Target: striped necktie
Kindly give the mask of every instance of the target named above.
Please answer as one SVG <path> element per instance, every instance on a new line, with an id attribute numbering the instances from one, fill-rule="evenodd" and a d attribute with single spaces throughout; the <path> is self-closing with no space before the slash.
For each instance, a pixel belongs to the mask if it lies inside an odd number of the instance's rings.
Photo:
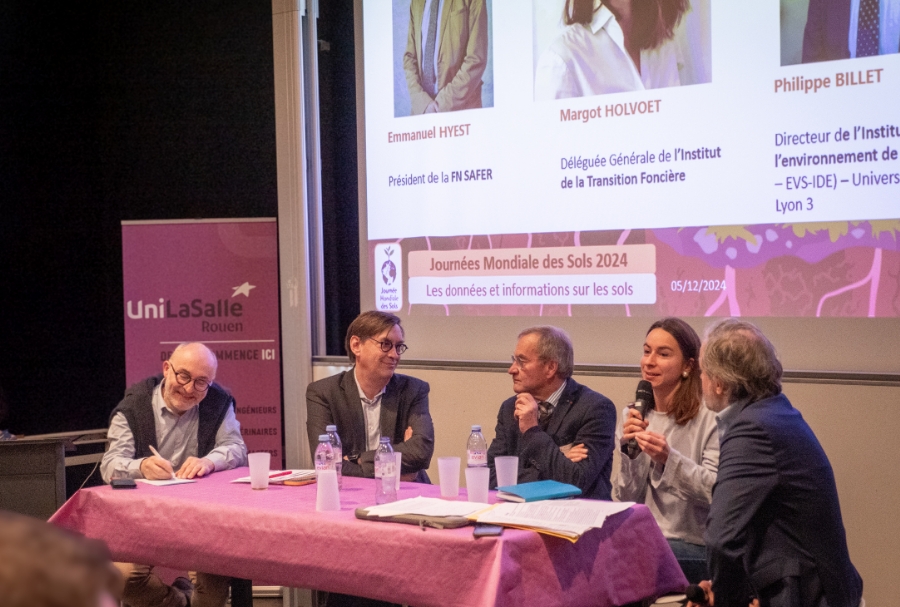
<path id="1" fill-rule="evenodd" d="M 438 13 L 440 5 L 440 0 L 431 0 L 428 31 L 425 46 L 423 62 L 423 87 L 429 95 L 435 96 L 435 87 L 436 79 L 434 65 L 437 23 Z"/>
<path id="2" fill-rule="evenodd" d="M 545 432 L 549 424 L 549 420 L 551 415 L 553 411 L 554 405 L 551 403 L 546 401 L 542 401 L 538 403 L 539 411 L 539 425 Z"/>
<path id="3" fill-rule="evenodd" d="M 879 55 L 880 19 L 879 0 L 860 0 L 859 14 L 858 19 L 857 42 L 856 57 L 862 57 Z"/>

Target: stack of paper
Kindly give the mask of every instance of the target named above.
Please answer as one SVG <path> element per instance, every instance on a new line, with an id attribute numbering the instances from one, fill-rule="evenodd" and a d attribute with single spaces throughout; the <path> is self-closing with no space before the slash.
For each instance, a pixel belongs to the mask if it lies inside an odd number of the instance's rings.
<path id="1" fill-rule="evenodd" d="M 435 517 L 446 516 L 452 516 L 465 517 L 486 509 L 490 508 L 490 504 L 464 501 L 450 501 L 437 498 L 431 498 L 419 496 L 381 505 L 369 507 L 366 511 L 369 516 L 388 517 L 405 514 L 410 514 Z"/>
<path id="2" fill-rule="evenodd" d="M 544 501 L 521 503 L 501 503 L 477 516 L 477 522 L 530 530 L 567 539 L 574 542 L 591 528 L 601 528 L 607 517 L 630 508 L 634 502 L 614 502 L 580 499 L 558 501 Z"/>
<path id="3" fill-rule="evenodd" d="M 269 480 L 269 484 L 279 484 L 288 481 L 301 481 L 315 479 L 317 471 L 313 470 L 293 469 L 295 470 L 270 471 Z M 246 476 L 230 481 L 233 483 L 251 483 L 250 476 Z"/>

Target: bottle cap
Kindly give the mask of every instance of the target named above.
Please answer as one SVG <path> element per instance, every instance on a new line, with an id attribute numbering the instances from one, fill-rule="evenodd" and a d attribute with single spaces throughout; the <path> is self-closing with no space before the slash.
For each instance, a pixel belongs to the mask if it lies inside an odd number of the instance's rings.
<path id="1" fill-rule="evenodd" d="M 330 443 L 330 438 L 328 434 L 321 434 L 323 435 L 319 435 L 319 442 L 323 442 Z"/>
<path id="2" fill-rule="evenodd" d="M 380 442 L 383 443 L 390 443 L 390 437 L 386 436 L 381 436 L 380 438 Z"/>
<path id="3" fill-rule="evenodd" d="M 472 429 L 473 432 L 481 432 L 481 426 L 479 425 L 472 425 L 471 429 Z"/>
<path id="4" fill-rule="evenodd" d="M 327 425 L 326 427 L 326 431 L 329 432 L 336 432 L 337 430 L 337 426 L 335 425 Z"/>

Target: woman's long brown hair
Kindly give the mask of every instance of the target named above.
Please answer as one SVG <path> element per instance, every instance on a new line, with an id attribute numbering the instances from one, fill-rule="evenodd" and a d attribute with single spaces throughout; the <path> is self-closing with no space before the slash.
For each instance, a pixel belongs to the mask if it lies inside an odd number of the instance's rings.
<path id="1" fill-rule="evenodd" d="M 668 317 L 655 322 L 648 330 L 647 334 L 658 328 L 670 334 L 675 340 L 685 361 L 694 359 L 687 377 L 683 377 L 672 397 L 672 402 L 668 412 L 673 416 L 677 424 L 683 425 L 695 417 L 701 405 L 702 391 L 699 364 L 699 352 L 701 344 L 701 340 L 693 328 L 680 318 Z"/>
<path id="2" fill-rule="evenodd" d="M 664 42 L 672 38 L 675 30 L 683 14 L 689 10 L 689 0 L 633 0 L 633 29 L 630 35 L 641 50 L 657 48 Z M 592 21 L 594 12 L 594 0 L 566 0 L 564 11 L 564 21 L 568 26 L 576 23 L 587 25 Z"/>

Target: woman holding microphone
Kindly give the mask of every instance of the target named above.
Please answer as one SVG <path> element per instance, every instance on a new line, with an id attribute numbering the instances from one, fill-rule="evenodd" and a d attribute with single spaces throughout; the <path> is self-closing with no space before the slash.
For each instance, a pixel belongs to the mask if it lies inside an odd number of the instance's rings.
<path id="1" fill-rule="evenodd" d="M 696 583 L 707 578 L 705 545 L 703 537 L 719 460 L 719 443 L 715 414 L 702 404 L 699 362 L 700 338 L 684 320 L 669 317 L 653 323 L 646 334 L 641 361 L 641 377 L 651 384 L 656 407 L 642 415 L 630 406 L 623 411 L 616 433 L 622 452 L 618 478 L 613 487 L 614 500 L 642 502 L 650 509 L 679 562 L 689 582 Z M 625 447 L 633 438 L 640 450 L 629 450 Z"/>

